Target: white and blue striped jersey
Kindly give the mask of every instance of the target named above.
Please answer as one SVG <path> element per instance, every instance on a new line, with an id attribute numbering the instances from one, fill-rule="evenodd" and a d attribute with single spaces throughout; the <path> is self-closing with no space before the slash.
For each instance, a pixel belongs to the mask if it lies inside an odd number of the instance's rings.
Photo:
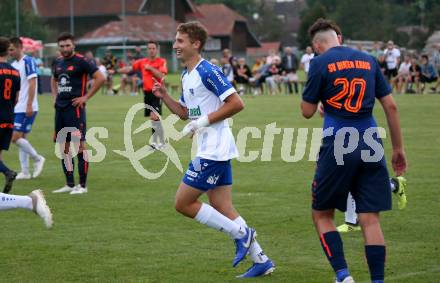
<path id="1" fill-rule="evenodd" d="M 20 91 L 17 103 L 15 106 L 14 111 L 16 113 L 22 113 L 26 112 L 29 90 L 29 84 L 28 80 L 32 79 L 37 77 L 37 67 L 34 59 L 30 56 L 24 55 L 19 61 L 15 60 L 11 65 L 19 71 L 20 75 L 21 82 Z M 37 90 L 37 84 L 36 82 L 35 90 L 35 94 L 34 99 L 32 105 L 33 111 L 38 111 Z"/>
<path id="2" fill-rule="evenodd" d="M 185 70 L 182 75 L 182 94 L 179 100 L 180 104 L 188 109 L 188 115 L 190 120 L 195 120 L 202 116 L 204 116 L 216 111 L 223 105 L 226 98 L 236 92 L 235 88 L 230 83 L 220 69 L 220 68 L 210 63 L 202 58 L 195 68 L 189 73 Z M 230 128 L 227 120 L 223 120 L 201 129 L 197 132 L 197 157 L 217 161 L 224 161 L 238 157 L 238 151 Z"/>

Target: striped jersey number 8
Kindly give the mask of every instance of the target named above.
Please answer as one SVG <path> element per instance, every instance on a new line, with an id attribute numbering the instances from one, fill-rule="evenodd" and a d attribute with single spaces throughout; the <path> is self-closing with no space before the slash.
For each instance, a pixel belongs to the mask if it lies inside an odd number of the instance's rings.
<path id="1" fill-rule="evenodd" d="M 4 99 L 6 100 L 10 100 L 11 98 L 11 97 L 12 89 L 11 91 L 12 85 L 12 80 L 10 79 L 5 79 L 4 84 Z"/>
<path id="2" fill-rule="evenodd" d="M 333 86 L 342 85 L 342 90 L 338 94 L 327 100 L 328 104 L 338 109 L 342 109 L 342 105 L 348 111 L 353 113 L 357 113 L 361 109 L 366 87 L 366 83 L 364 79 L 358 78 L 353 78 L 350 82 L 345 78 L 339 78 L 334 81 Z M 359 93 L 354 106 L 353 105 L 352 101 L 355 96 L 358 87 Z M 340 100 L 347 96 L 348 95 L 343 105 Z"/>

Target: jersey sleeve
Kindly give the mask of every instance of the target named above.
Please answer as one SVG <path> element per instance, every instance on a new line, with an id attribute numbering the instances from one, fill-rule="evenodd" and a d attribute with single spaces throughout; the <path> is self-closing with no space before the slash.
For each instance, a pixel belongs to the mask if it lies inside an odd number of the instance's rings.
<path id="1" fill-rule="evenodd" d="M 137 72 L 141 71 L 142 60 L 138 60 L 134 61 L 134 62 L 132 66 L 133 71 Z"/>
<path id="2" fill-rule="evenodd" d="M 37 77 L 36 64 L 33 58 L 25 56 L 27 57 L 24 58 L 24 62 L 25 68 L 26 78 L 29 79 Z"/>
<path id="3" fill-rule="evenodd" d="M 181 95 L 179 99 L 179 103 L 184 107 L 187 107 L 184 97 L 183 90 L 183 79 L 185 75 L 188 72 L 186 71 L 188 70 L 184 69 L 181 74 L 180 79 L 181 83 L 182 91 Z"/>
<path id="4" fill-rule="evenodd" d="M 231 84 L 227 79 L 225 75 L 216 67 L 212 66 L 208 72 L 202 76 L 202 81 L 206 88 L 219 98 L 223 102 L 227 97 L 236 92 L 235 88 Z"/>
<path id="5" fill-rule="evenodd" d="M 316 60 L 311 60 L 310 65 L 307 82 L 306 83 L 303 93 L 302 98 L 304 101 L 309 103 L 316 104 L 320 101 L 321 87 L 324 79 L 318 64 L 317 65 Z"/>
<path id="6" fill-rule="evenodd" d="M 167 63 L 168 62 L 164 59 L 163 58 L 161 66 L 158 69 L 161 73 L 166 74 L 168 74 Z"/>
<path id="7" fill-rule="evenodd" d="M 90 75 L 91 76 L 99 69 L 90 62 L 84 58 L 81 61 L 82 67 L 86 73 Z"/>
<path id="8" fill-rule="evenodd" d="M 380 68 L 379 64 L 376 63 L 375 66 L 376 66 L 375 71 L 375 81 L 376 79 L 375 86 L 375 97 L 379 99 L 392 93 L 392 91 L 391 87 L 387 81 L 386 80 Z"/>

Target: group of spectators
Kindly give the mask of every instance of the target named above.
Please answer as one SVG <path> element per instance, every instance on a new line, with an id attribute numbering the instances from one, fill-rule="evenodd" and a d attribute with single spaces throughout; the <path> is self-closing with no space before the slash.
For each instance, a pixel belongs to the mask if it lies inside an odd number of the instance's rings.
<path id="1" fill-rule="evenodd" d="M 237 58 L 232 55 L 230 49 L 223 49 L 221 60 L 211 59 L 211 63 L 219 65 L 230 82 L 236 86 L 240 94 L 252 93 L 256 95 L 267 93 L 271 95 L 275 95 L 283 92 L 286 94 L 297 94 L 299 90 L 298 85 L 304 85 L 307 76 L 310 62 L 315 55 L 312 48 L 309 45 L 301 56 L 297 56 L 291 47 L 284 48 L 283 53 L 279 54 L 275 50 L 271 50 L 267 56 L 256 58 L 254 63 L 251 68 L 247 63 L 246 58 L 242 57 Z M 372 50 L 368 52 L 359 44 L 356 48 L 359 50 L 368 53 L 376 58 L 385 76 L 393 87 L 393 92 L 397 94 L 404 93 L 414 93 L 421 94 L 427 92 L 435 93 L 440 91 L 440 44 L 436 46 L 436 49 L 432 55 L 423 54 L 419 55 L 411 52 L 406 52 L 403 56 L 400 50 L 396 47 L 392 41 L 388 41 L 384 46 L 378 42 L 375 43 Z M 301 79 L 296 71 L 303 70 L 305 74 L 305 78 Z"/>
<path id="2" fill-rule="evenodd" d="M 285 94 L 298 94 L 299 91 L 298 84 L 303 83 L 299 79 L 297 72 L 300 68 L 308 73 L 309 64 L 314 55 L 311 47 L 307 48 L 303 56 L 298 60 L 291 47 L 286 47 L 282 55 L 278 54 L 275 50 L 271 50 L 267 56 L 257 58 L 251 68 L 246 62 L 246 58 L 242 57 L 237 58 L 232 55 L 230 49 L 224 49 L 220 61 L 216 59 L 211 59 L 211 63 L 221 66 L 222 70 L 230 82 L 236 86 L 240 95 L 251 93 L 254 95 L 264 94 L 265 90 L 271 95 L 275 95 L 285 90 Z"/>
<path id="3" fill-rule="evenodd" d="M 224 49 L 220 60 L 214 58 L 209 61 L 214 64 L 220 66 L 223 72 L 231 83 L 236 87 L 240 95 L 248 94 L 259 95 L 265 93 L 272 95 L 283 93 L 288 94 L 299 93 L 299 86 L 304 86 L 309 68 L 310 62 L 315 56 L 312 47 L 308 46 L 300 57 L 291 47 L 285 47 L 282 53 L 270 49 L 268 56 L 258 57 L 251 66 L 245 57 L 234 57 L 229 49 Z M 371 51 L 364 50 L 361 44 L 357 46 L 358 50 L 368 53 L 376 58 L 385 76 L 393 87 L 393 92 L 397 94 L 404 93 L 414 93 L 421 94 L 427 92 L 435 93 L 440 91 L 440 44 L 437 45 L 435 50 L 431 56 L 424 54 L 419 55 L 411 52 L 402 53 L 391 40 L 384 45 L 376 41 Z M 132 66 L 134 61 L 147 57 L 139 46 L 133 50 L 127 50 L 126 55 L 127 60 L 119 59 L 108 50 L 102 59 L 94 57 L 91 51 L 86 52 L 85 56 L 95 64 L 106 77 L 106 82 L 103 88 L 104 93 L 111 95 L 118 93 L 122 95 L 137 95 L 142 85 L 142 73 L 132 71 L 127 74 L 121 74 L 120 83 L 115 85 L 113 78 L 117 71 L 127 66 Z M 298 70 L 302 70 L 306 76 L 298 75 Z"/>
<path id="4" fill-rule="evenodd" d="M 91 62 L 97 66 L 100 71 L 104 74 L 106 81 L 102 89 L 105 94 L 112 95 L 118 94 L 121 95 L 127 95 L 128 92 L 132 96 L 137 96 L 142 85 L 142 76 L 140 72 L 132 71 L 127 74 L 121 74 L 121 76 L 119 84 L 115 84 L 113 78 L 118 70 L 128 66 L 132 66 L 135 61 L 146 57 L 140 46 L 136 46 L 134 51 L 128 50 L 126 52 L 126 56 L 127 60 L 117 58 L 110 50 L 106 50 L 102 59 L 95 57 L 91 51 L 87 51 L 85 55 Z"/>
<path id="5" fill-rule="evenodd" d="M 406 52 L 402 57 L 401 51 L 396 47 L 392 41 L 388 41 L 384 50 L 381 45 L 382 44 L 375 42 L 373 50 L 369 53 L 375 57 L 376 57 L 383 72 L 393 87 L 393 92 L 397 94 L 406 93 L 411 93 L 422 94 L 428 91 L 434 93 L 440 92 L 440 79 L 439 75 L 440 71 L 440 44 L 438 44 L 430 57 L 428 54 L 418 54 L 410 52 Z M 359 44 L 358 49 L 365 52 Z"/>

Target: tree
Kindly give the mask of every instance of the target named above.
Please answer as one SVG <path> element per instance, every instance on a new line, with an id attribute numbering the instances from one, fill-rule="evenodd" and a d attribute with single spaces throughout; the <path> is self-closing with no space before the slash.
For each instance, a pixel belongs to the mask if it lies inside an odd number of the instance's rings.
<path id="1" fill-rule="evenodd" d="M 391 40 L 395 41 L 398 45 L 419 49 L 423 48 L 426 37 L 435 30 L 440 28 L 440 0 L 391 0 L 387 1 L 375 0 L 363 0 L 359 1 L 345 0 L 307 0 L 307 7 L 302 18 L 303 21 L 300 28 L 299 41 L 303 48 L 307 43 L 306 38 L 306 29 L 316 18 L 322 15 L 324 10 L 326 17 L 335 21 L 341 28 L 345 38 L 357 40 L 379 40 L 384 41 Z M 401 27 L 406 27 L 405 32 L 398 32 Z M 429 33 L 422 32 L 428 30 Z"/>
<path id="2" fill-rule="evenodd" d="M 300 48 L 304 49 L 305 48 L 309 45 L 311 40 L 308 34 L 308 30 L 311 25 L 319 18 L 326 18 L 327 12 L 325 7 L 318 2 L 316 0 L 315 2 L 311 8 L 303 12 L 301 16 L 301 22 L 298 34 L 298 42 L 300 46 Z"/>
<path id="3" fill-rule="evenodd" d="M 44 22 L 41 18 L 36 15 L 31 11 L 25 10 L 21 4 L 20 7 L 19 16 L 20 32 L 20 36 L 25 36 L 44 41 L 46 39 L 51 35 L 52 31 Z M 0 3 L 0 18 L 2 19 L 2 23 L 0 26 L 0 34 L 4 36 L 16 36 L 16 5 L 14 0 L 2 0 Z M 20 4 L 23 1 L 19 1 Z"/>

